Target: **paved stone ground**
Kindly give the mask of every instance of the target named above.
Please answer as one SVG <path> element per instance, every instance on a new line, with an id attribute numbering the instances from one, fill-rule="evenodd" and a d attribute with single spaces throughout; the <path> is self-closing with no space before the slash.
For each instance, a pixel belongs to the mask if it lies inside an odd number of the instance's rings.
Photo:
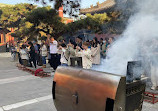
<path id="1" fill-rule="evenodd" d="M 33 76 L 29 73 L 18 70 L 16 66 L 15 67 L 16 62 L 11 62 L 10 55 L 10 54 L 3 53 L 5 54 L 0 53 L 0 111 L 6 111 L 4 110 L 13 111 L 56 111 L 55 107 L 54 107 L 51 93 L 52 91 L 52 84 L 53 76 L 51 77 L 45 78 L 41 78 Z"/>
<path id="2" fill-rule="evenodd" d="M 52 98 L 51 94 L 52 88 L 52 84 L 53 76 L 51 77 L 45 78 L 41 78 L 33 76 L 30 74 L 17 69 L 16 65 L 15 67 L 16 62 L 11 62 L 10 55 L 9 53 L 0 53 L 0 111 L 56 111 L 55 107 L 54 107 Z M 153 105 L 153 104 L 148 103 L 144 102 L 143 109 L 143 111 L 158 111 L 158 103 Z"/>

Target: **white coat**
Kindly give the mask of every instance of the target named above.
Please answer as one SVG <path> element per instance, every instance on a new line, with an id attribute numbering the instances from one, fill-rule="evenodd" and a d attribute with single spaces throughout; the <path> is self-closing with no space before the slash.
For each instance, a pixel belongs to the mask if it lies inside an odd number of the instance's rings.
<path id="1" fill-rule="evenodd" d="M 62 48 L 61 59 L 60 60 L 61 64 L 68 64 L 68 55 L 65 53 L 67 53 L 67 49 Z"/>
<path id="2" fill-rule="evenodd" d="M 41 55 L 43 56 L 47 56 L 47 49 L 46 45 L 43 45 L 41 48 Z"/>
<path id="3" fill-rule="evenodd" d="M 101 60 L 100 53 L 100 45 L 98 43 L 97 47 L 93 48 L 95 47 L 91 47 L 92 54 L 92 58 L 93 64 L 97 64 L 95 65 L 100 64 L 100 58 Z"/>
<path id="4" fill-rule="evenodd" d="M 76 52 L 76 56 L 81 57 L 82 57 L 82 64 L 84 69 L 90 69 L 92 66 L 92 54 L 90 49 L 86 49 L 88 50 L 83 50 L 79 52 Z"/>
<path id="5" fill-rule="evenodd" d="M 27 51 L 25 49 L 21 49 L 20 51 L 20 55 L 22 60 L 29 60 L 29 57 Z"/>

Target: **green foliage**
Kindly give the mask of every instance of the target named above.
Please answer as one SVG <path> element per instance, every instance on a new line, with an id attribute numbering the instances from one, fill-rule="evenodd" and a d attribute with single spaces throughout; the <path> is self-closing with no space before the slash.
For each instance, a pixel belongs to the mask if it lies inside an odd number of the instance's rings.
<path id="1" fill-rule="evenodd" d="M 2 11 L 2 10 L 0 10 L 0 17 L 1 19 Z"/>
<path id="2" fill-rule="evenodd" d="M 47 39 L 47 37 L 45 36 L 43 36 L 38 39 L 46 41 Z"/>
<path id="3" fill-rule="evenodd" d="M 12 6 L 14 5 L 12 5 L 2 3 L 0 3 L 0 7 Z"/>
<path id="4" fill-rule="evenodd" d="M 126 25 L 125 23 L 127 23 L 128 19 L 125 18 L 123 14 L 123 11 L 115 10 L 113 11 L 112 11 L 109 13 L 108 14 L 109 17 L 111 18 L 109 22 L 108 23 L 107 25 L 106 23 L 106 32 L 117 34 L 121 34 L 125 29 Z"/>
<path id="5" fill-rule="evenodd" d="M 100 24 L 102 24 L 110 20 L 110 16 L 109 18 L 106 13 L 102 14 L 96 14 L 92 15 L 90 14 L 86 14 L 86 16 L 92 19 Z"/>
<path id="6" fill-rule="evenodd" d="M 60 17 L 58 16 L 58 12 L 50 7 L 38 7 L 40 8 L 36 8 L 27 13 L 23 19 L 21 21 L 19 25 L 19 27 L 17 31 L 15 31 L 14 35 L 13 33 L 14 37 L 20 36 L 19 37 L 25 38 L 24 37 L 32 38 L 36 38 L 37 36 L 41 36 L 39 37 L 46 35 L 46 34 L 50 34 L 55 37 L 59 37 L 64 31 L 64 26 L 66 25 L 61 22 L 62 21 Z"/>
<path id="7" fill-rule="evenodd" d="M 64 24 L 61 22 L 61 18 L 59 17 L 57 12 L 56 11 L 56 10 L 50 8 L 52 7 L 41 7 L 43 8 L 38 8 L 34 10 L 26 16 L 26 20 L 24 21 L 30 22 L 32 25 L 33 26 L 29 29 L 33 30 L 31 31 L 37 34 L 41 33 L 39 32 L 41 31 L 48 34 L 48 33 L 51 34 L 52 34 L 52 36 L 58 37 L 63 30 L 64 28 L 63 29 Z"/>
<path id="8" fill-rule="evenodd" d="M 84 19 L 79 20 L 72 23 L 67 24 L 67 31 L 65 31 L 71 34 L 75 33 L 77 31 L 82 29 L 86 29 L 91 30 L 97 33 L 101 31 L 102 31 L 102 25 L 108 23 L 109 20 L 110 22 L 110 17 L 108 17 L 106 13 L 102 14 L 97 14 L 93 15 L 89 14 L 85 15 L 88 16 Z"/>
<path id="9" fill-rule="evenodd" d="M 24 19 L 27 13 L 31 11 L 32 9 L 36 8 L 36 6 L 28 4 L 16 4 L 18 5 L 13 5 L 9 6 L 11 5 L 8 6 L 8 5 L 1 7 L 0 8 L 1 12 L 2 11 L 0 22 L 1 25 L 2 23 L 2 27 L 6 28 L 7 27 L 16 27 L 16 29 L 19 25 L 22 19 Z"/>

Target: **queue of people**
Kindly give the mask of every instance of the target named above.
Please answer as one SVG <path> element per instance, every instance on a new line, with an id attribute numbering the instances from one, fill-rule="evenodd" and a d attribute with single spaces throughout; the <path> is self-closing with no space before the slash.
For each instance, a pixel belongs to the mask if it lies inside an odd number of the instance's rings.
<path id="1" fill-rule="evenodd" d="M 50 65 L 54 70 L 55 71 L 59 65 L 64 66 L 71 66 L 71 61 L 70 61 L 72 57 L 81 57 L 82 59 L 82 64 L 83 68 L 87 69 L 91 69 L 93 65 L 99 65 L 101 61 L 101 58 L 106 58 L 106 53 L 112 42 L 112 38 L 107 39 L 103 40 L 102 37 L 99 42 L 96 37 L 91 41 L 87 41 L 83 42 L 82 39 L 83 38 L 77 37 L 75 41 L 71 40 L 68 41 L 70 42 L 66 44 L 65 40 L 59 41 L 55 40 L 55 38 L 50 35 L 47 35 L 47 39 L 46 41 L 42 40 L 41 43 L 42 44 L 39 44 L 35 41 L 29 42 L 21 45 L 19 52 L 19 63 L 26 66 L 31 67 L 37 67 L 37 65 L 41 66 L 42 64 L 43 68 L 46 68 L 47 60 Z"/>

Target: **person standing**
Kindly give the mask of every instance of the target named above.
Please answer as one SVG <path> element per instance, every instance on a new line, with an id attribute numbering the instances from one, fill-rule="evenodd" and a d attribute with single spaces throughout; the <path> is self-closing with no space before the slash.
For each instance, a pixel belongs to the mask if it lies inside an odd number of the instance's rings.
<path id="1" fill-rule="evenodd" d="M 10 48 L 9 42 L 7 42 L 6 45 L 6 52 L 9 52 L 9 48 Z"/>
<path id="2" fill-rule="evenodd" d="M 75 57 L 76 56 L 75 53 L 75 49 L 77 45 L 76 44 L 72 39 L 71 41 L 70 39 L 69 44 L 67 44 L 67 48 L 69 56 L 68 54 L 68 58 L 69 57 L 68 61 L 68 65 L 71 66 L 71 57 Z"/>
<path id="3" fill-rule="evenodd" d="M 35 49 L 36 59 L 37 65 L 41 66 L 42 64 L 40 54 L 40 45 L 36 42 L 38 41 L 33 41 L 33 44 Z"/>
<path id="4" fill-rule="evenodd" d="M 108 39 L 108 47 L 107 45 L 108 49 L 112 44 L 113 42 L 113 38 L 112 37 Z"/>
<path id="5" fill-rule="evenodd" d="M 47 47 L 44 40 L 43 39 L 41 46 L 40 51 L 42 58 L 43 69 L 44 68 L 46 68 L 46 58 L 48 53 L 47 48 Z"/>
<path id="6" fill-rule="evenodd" d="M 76 41 L 77 46 L 78 46 L 82 49 L 83 49 L 82 46 L 82 40 L 83 42 L 82 37 L 78 37 L 77 36 Z"/>
<path id="7" fill-rule="evenodd" d="M 82 65 L 84 69 L 90 69 L 92 66 L 92 54 L 90 49 L 88 48 L 90 44 L 86 42 L 84 42 L 82 46 L 83 50 L 81 50 L 81 49 L 78 45 L 76 48 L 76 56 L 81 57 L 82 57 Z"/>
<path id="8" fill-rule="evenodd" d="M 11 57 L 12 61 L 15 61 L 16 57 L 16 50 L 17 52 L 15 45 L 11 44 Z"/>
<path id="9" fill-rule="evenodd" d="M 62 44 L 66 44 L 66 42 L 64 38 L 62 41 Z"/>
<path id="10" fill-rule="evenodd" d="M 28 43 L 29 47 L 29 54 L 30 60 L 29 58 L 30 67 L 32 67 L 32 62 L 33 62 L 35 69 L 36 67 L 36 55 L 34 46 L 32 42 L 30 42 Z"/>
<path id="11" fill-rule="evenodd" d="M 102 51 L 102 47 L 104 43 L 103 40 L 103 38 L 100 38 L 100 47 Z"/>
<path id="12" fill-rule="evenodd" d="M 61 47 L 62 43 L 63 42 L 58 42 L 58 52 L 57 50 L 58 58 L 58 65 L 61 65 L 61 62 L 60 61 L 62 52 L 63 52 Z"/>
<path id="13" fill-rule="evenodd" d="M 58 43 L 54 38 L 55 37 L 51 37 L 50 34 L 46 36 L 49 38 L 47 40 L 49 45 L 51 58 L 50 61 L 50 66 L 55 70 L 56 70 L 59 64 L 57 63 L 59 63 L 58 58 L 58 53 L 57 55 L 58 47 L 57 49 Z"/>
<path id="14" fill-rule="evenodd" d="M 69 53 L 67 48 L 66 44 L 61 44 L 60 48 L 62 51 L 60 62 L 61 62 L 61 66 L 68 66 Z"/>
<path id="15" fill-rule="evenodd" d="M 106 58 L 107 50 L 107 48 L 108 44 L 106 38 L 104 43 L 104 45 L 103 43 L 101 50 L 102 48 L 101 53 L 101 54 L 104 60 Z"/>
<path id="16" fill-rule="evenodd" d="M 92 47 L 91 48 L 92 54 L 93 64 L 97 65 L 100 64 L 100 58 L 101 60 L 100 55 L 100 45 L 97 38 L 95 37 L 93 40 Z"/>
<path id="17" fill-rule="evenodd" d="M 22 45 L 22 46 L 19 52 L 20 53 L 21 63 L 22 65 L 27 66 L 28 66 L 28 62 L 29 58 L 27 50 L 25 45 Z"/>
<path id="18" fill-rule="evenodd" d="M 17 52 L 19 63 L 22 64 L 22 60 L 20 54 L 20 50 L 22 49 L 22 45 L 21 47 L 18 41 L 17 46 Z M 25 48 L 27 47 L 25 46 L 24 44 Z"/>
<path id="19" fill-rule="evenodd" d="M 103 38 L 100 38 L 100 43 L 99 41 L 100 45 L 100 49 L 101 53 L 100 51 L 101 57 L 102 58 L 103 58 L 102 49 L 103 44 L 104 46 Z"/>

